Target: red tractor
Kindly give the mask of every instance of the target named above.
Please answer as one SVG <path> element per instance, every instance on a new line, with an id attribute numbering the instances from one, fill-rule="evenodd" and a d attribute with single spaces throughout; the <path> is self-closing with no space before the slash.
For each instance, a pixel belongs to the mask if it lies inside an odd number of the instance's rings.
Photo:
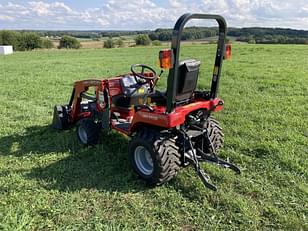
<path id="1" fill-rule="evenodd" d="M 129 148 L 129 155 L 133 169 L 142 178 L 151 185 L 160 185 L 172 179 L 182 167 L 192 164 L 204 185 L 215 191 L 217 187 L 211 183 L 209 176 L 202 171 L 199 162 L 204 161 L 214 163 L 222 167 L 229 168 L 240 174 L 240 169 L 233 164 L 218 158 L 217 151 L 223 146 L 224 136 L 218 122 L 211 116 L 212 112 L 222 111 L 224 102 L 217 95 L 222 64 L 224 57 L 230 56 L 230 47 L 225 45 L 226 25 L 224 18 L 218 15 L 196 14 L 184 14 L 177 21 L 173 30 L 171 49 L 159 51 L 160 67 L 169 70 L 166 92 L 158 91 L 155 87 L 159 77 L 153 68 L 143 64 L 135 64 L 131 66 L 131 73 L 101 80 L 92 79 L 75 82 L 71 98 L 68 105 L 55 106 L 54 110 L 53 127 L 57 129 L 67 129 L 76 124 L 77 137 L 82 144 L 89 145 L 95 145 L 99 140 L 101 130 L 108 130 L 113 129 L 130 137 Z M 192 59 L 180 61 L 180 41 L 184 26 L 190 19 L 213 19 L 217 21 L 219 26 L 219 33 L 216 56 L 210 91 L 202 91 L 196 90 L 200 65 L 200 61 Z"/>

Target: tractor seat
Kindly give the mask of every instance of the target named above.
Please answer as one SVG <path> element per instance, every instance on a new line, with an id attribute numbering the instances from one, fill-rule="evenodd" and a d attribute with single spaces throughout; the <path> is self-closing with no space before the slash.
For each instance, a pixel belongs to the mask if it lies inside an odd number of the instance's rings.
<path id="1" fill-rule="evenodd" d="M 191 99 L 192 95 L 196 88 L 197 84 L 200 64 L 200 61 L 194 60 L 195 59 L 190 59 L 181 62 L 179 68 L 178 76 L 176 86 L 177 84 L 176 98 L 175 98 L 177 106 L 178 105 L 187 103 Z M 167 100 L 167 96 L 166 92 L 162 92 L 158 90 L 155 90 L 155 92 L 148 95 L 151 99 L 151 102 L 156 103 L 156 105 L 166 105 Z"/>
<path id="2" fill-rule="evenodd" d="M 189 59 L 181 62 L 179 66 L 177 82 L 176 83 L 175 82 L 177 91 L 176 90 L 176 95 L 175 99 L 177 104 L 181 104 L 182 102 L 186 102 L 190 100 L 194 91 L 195 91 L 197 85 L 198 77 L 199 73 L 200 61 L 198 61 L 193 59 Z"/>

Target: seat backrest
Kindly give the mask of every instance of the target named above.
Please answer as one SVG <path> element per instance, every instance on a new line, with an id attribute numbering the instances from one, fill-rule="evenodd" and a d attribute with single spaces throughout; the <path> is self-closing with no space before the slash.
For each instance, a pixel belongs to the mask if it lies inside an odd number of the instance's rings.
<path id="1" fill-rule="evenodd" d="M 179 74 L 177 80 L 177 86 L 176 101 L 185 101 L 190 99 L 192 95 L 196 88 L 198 79 L 199 69 L 200 65 L 200 61 L 194 60 L 195 59 L 190 59 L 181 62 L 179 68 Z"/>

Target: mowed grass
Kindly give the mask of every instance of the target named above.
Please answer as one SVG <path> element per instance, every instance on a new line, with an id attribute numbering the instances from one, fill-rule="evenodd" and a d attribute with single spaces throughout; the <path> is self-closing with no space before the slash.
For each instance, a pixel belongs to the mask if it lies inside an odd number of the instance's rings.
<path id="1" fill-rule="evenodd" d="M 191 168 L 183 169 L 170 183 L 151 189 L 132 172 L 127 155 L 128 138 L 116 133 L 105 135 L 101 145 L 86 148 L 79 145 L 74 131 L 57 132 L 50 128 L 54 104 L 67 103 L 71 93 L 73 81 L 93 77 L 101 78 L 129 72 L 130 64 L 143 63 L 156 66 L 159 47 L 143 47 L 115 49 L 38 51 L 18 53 L 0 58 L 0 207 L 0 230 L 239 230 L 307 230 L 308 202 L 308 161 L 308 46 L 268 45 L 233 45 L 233 59 L 224 63 L 219 96 L 225 100 L 225 110 L 214 115 L 222 124 L 225 135 L 225 145 L 219 154 L 240 166 L 242 174 L 237 176 L 231 171 L 207 164 L 202 164 L 203 168 L 212 176 L 212 180 L 219 188 L 217 192 L 206 190 Z M 202 61 L 200 88 L 208 86 L 213 63 L 214 45 L 190 45 L 183 47 L 182 54 L 186 57 L 194 57 Z M 166 77 L 165 73 L 160 81 L 160 88 L 165 87 Z"/>

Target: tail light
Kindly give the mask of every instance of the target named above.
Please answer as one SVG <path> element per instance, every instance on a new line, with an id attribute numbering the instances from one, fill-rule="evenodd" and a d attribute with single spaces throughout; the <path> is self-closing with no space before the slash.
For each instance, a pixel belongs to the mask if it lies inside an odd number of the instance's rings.
<path id="1" fill-rule="evenodd" d="M 224 59 L 229 60 L 227 59 L 231 59 L 231 44 L 226 44 L 225 55 L 224 54 Z"/>
<path id="2" fill-rule="evenodd" d="M 173 51 L 170 49 L 165 49 L 167 50 L 162 50 L 159 52 L 159 56 L 160 68 L 165 69 L 171 69 L 173 67 L 174 63 Z"/>

